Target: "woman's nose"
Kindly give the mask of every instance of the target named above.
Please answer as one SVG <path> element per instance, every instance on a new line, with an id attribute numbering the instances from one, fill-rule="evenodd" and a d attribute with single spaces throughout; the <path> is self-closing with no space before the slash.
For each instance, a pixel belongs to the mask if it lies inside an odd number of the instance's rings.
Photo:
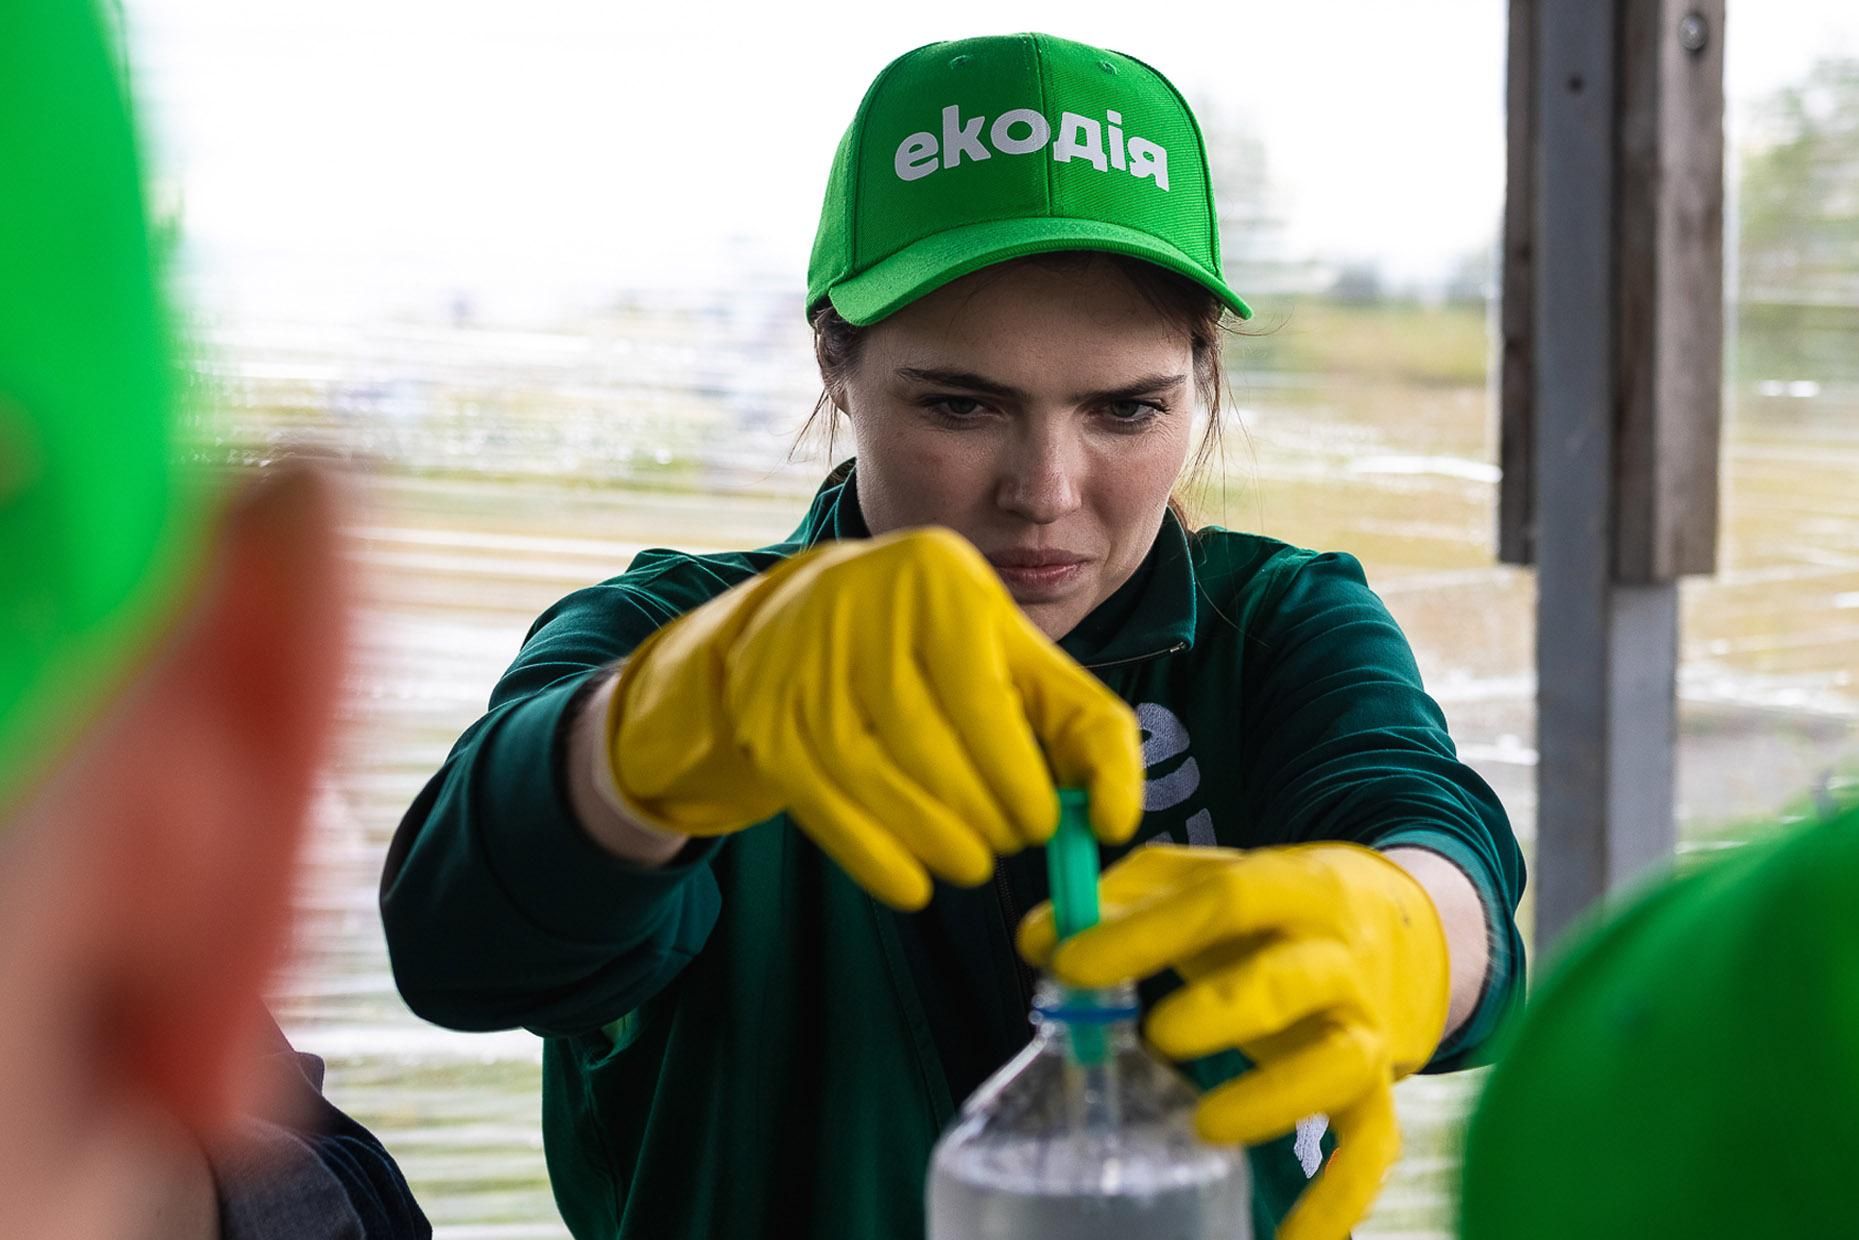
<path id="1" fill-rule="evenodd" d="M 1002 472 L 997 491 L 997 502 L 1002 509 L 1024 520 L 1039 524 L 1049 524 L 1076 510 L 1080 506 L 1082 458 L 1075 448 L 1056 435 L 1027 436 L 1015 449 Z"/>

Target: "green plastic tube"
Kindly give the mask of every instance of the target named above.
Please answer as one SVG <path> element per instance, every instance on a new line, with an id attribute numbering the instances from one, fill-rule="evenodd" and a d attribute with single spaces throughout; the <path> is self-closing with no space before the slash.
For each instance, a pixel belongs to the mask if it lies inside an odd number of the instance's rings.
<path id="1" fill-rule="evenodd" d="M 1057 829 L 1046 847 L 1049 885 L 1058 936 L 1061 941 L 1098 923 L 1099 916 L 1098 893 L 1099 860 L 1098 845 L 1089 825 L 1087 792 L 1079 788 L 1063 788 L 1058 791 L 1060 814 Z M 1103 1062 L 1108 1049 L 1103 1027 L 1075 1021 L 1070 1027 L 1070 1044 L 1077 1062 L 1091 1066 Z M 1072 992 L 1081 1004 L 1089 1001 L 1089 992 Z"/>

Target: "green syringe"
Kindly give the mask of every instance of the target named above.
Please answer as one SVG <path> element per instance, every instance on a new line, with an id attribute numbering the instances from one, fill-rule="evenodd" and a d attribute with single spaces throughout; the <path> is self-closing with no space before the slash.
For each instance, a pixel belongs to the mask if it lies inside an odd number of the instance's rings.
<path id="1" fill-rule="evenodd" d="M 1098 923 L 1099 915 L 1098 892 L 1099 860 L 1098 845 L 1088 822 L 1088 795 L 1084 789 L 1063 788 L 1058 791 L 1060 814 L 1057 829 L 1046 846 L 1050 892 L 1057 934 L 1061 941 Z M 1076 1061 L 1086 1066 L 1102 1063 L 1108 1053 L 1105 1032 L 1099 1024 L 1076 1020 L 1070 1022 L 1070 1043 Z M 1089 991 L 1071 991 L 1071 1005 L 1082 1008 L 1095 1005 Z"/>

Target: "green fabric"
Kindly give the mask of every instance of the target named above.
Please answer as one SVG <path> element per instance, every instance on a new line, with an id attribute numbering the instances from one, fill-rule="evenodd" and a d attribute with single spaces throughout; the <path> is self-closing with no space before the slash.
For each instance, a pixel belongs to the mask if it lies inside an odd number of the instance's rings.
<path id="1" fill-rule="evenodd" d="M 1491 1075 L 1468 1130 L 1464 1157 L 1463 1234 L 1466 1240 L 1684 1238 L 1823 1237 L 1852 1234 L 1854 1206 L 1845 1190 L 1859 1136 L 1859 940 L 1853 912 L 1859 892 L 1859 808 L 1752 846 L 1642 890 L 1604 920 L 1587 928 L 1551 971 L 1518 1027 L 1507 1034 L 1508 1052 Z"/>
<path id="2" fill-rule="evenodd" d="M 1252 312 L 1224 280 L 1213 191 L 1198 123 L 1175 88 L 1154 69 L 1128 56 L 1039 33 L 932 43 L 897 58 L 874 79 L 835 155 L 810 262 L 807 303 L 809 319 L 827 301 L 853 324 L 869 324 L 962 275 L 1019 256 L 1063 250 L 1103 250 L 1145 259 L 1204 285 L 1244 319 Z"/>
<path id="3" fill-rule="evenodd" d="M 173 474 L 171 363 L 145 218 L 132 125 L 118 71 L 95 9 L 80 0 L 5 0 L 0 11 L 0 548 L 0 813 L 55 756 L 148 638 L 176 593 L 196 515 Z"/>
<path id="4" fill-rule="evenodd" d="M 864 535 L 853 479 L 836 470 L 791 541 L 755 552 L 713 555 L 647 550 L 623 576 L 568 596 L 539 619 L 483 718 L 468 731 L 402 822 L 383 879 L 383 912 L 397 984 L 415 1012 L 465 1030 L 527 1026 L 544 1036 L 544 1132 L 557 1203 L 578 1238 L 798 1235 L 906 1237 L 922 1233 L 923 1175 L 934 1139 L 982 1070 L 955 1063 L 971 1038 L 1009 1047 L 1024 1039 L 1027 995 L 1012 944 L 1012 913 L 1043 896 L 1044 857 L 1034 849 L 1003 861 L 997 890 L 941 887 L 923 914 L 897 914 L 868 898 L 800 832 L 779 821 L 690 847 L 665 870 L 642 871 L 601 853 L 575 825 L 560 780 L 561 733 L 581 687 L 661 624 L 817 539 Z M 1190 538 L 1171 517 L 1140 572 L 1062 643 L 1136 708 L 1148 732 L 1149 806 L 1137 838 L 1253 846 L 1329 837 L 1378 844 L 1396 836 L 1460 857 L 1494 914 L 1498 966 L 1478 1014 L 1432 1068 L 1465 1063 L 1519 990 L 1522 961 L 1512 917 L 1524 878 L 1504 811 L 1483 781 L 1456 760 L 1437 708 L 1423 692 L 1408 645 L 1352 560 L 1218 529 Z M 1292 1138 L 1252 1149 L 1257 1235 L 1269 1237 L 1306 1182 Z M 1244 1063 L 1231 1054 L 1186 1065 L 1203 1088 L 1232 1076 Z M 1142 987 L 1149 1003 L 1174 984 L 1164 976 Z"/>

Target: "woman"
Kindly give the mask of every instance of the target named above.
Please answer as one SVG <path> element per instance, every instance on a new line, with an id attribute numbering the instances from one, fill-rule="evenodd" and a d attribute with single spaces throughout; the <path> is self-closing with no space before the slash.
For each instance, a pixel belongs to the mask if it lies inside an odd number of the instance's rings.
<path id="1" fill-rule="evenodd" d="M 1251 313 L 1221 279 L 1213 203 L 1196 122 L 1168 82 L 1133 58 L 1028 34 L 931 45 L 898 59 L 875 80 L 836 155 L 810 270 L 809 310 L 830 411 L 847 415 L 858 456 L 832 473 L 790 541 L 744 554 L 643 553 L 622 576 L 570 596 L 541 617 L 490 704 L 409 812 L 388 864 L 382 901 L 399 987 L 416 1012 L 456 1028 L 530 1027 L 546 1037 L 544 1124 L 556 1197 L 577 1237 L 916 1234 L 930 1144 L 962 1098 L 1027 1039 L 1028 972 L 1011 945 L 1015 926 L 1044 893 L 1037 845 L 1055 826 L 1054 781 L 1086 785 L 1107 861 L 1151 841 L 1104 877 L 1105 923 L 1053 956 L 1049 914 L 1036 911 L 1020 930 L 1022 951 L 1079 984 L 1149 976 L 1150 1036 L 1210 1090 L 1198 1117 L 1209 1139 L 1253 1143 L 1259 1235 L 1339 1236 L 1363 1214 L 1396 1148 L 1389 1088 L 1399 1074 L 1463 1064 L 1518 991 L 1520 860 L 1501 807 L 1455 754 L 1401 635 L 1350 559 L 1214 529 L 1190 535 L 1169 503 L 1189 456 L 1193 402 L 1217 402 L 1221 315 Z M 1319 1157 L 1320 1112 L 1342 1156 L 1305 1192 Z"/>

